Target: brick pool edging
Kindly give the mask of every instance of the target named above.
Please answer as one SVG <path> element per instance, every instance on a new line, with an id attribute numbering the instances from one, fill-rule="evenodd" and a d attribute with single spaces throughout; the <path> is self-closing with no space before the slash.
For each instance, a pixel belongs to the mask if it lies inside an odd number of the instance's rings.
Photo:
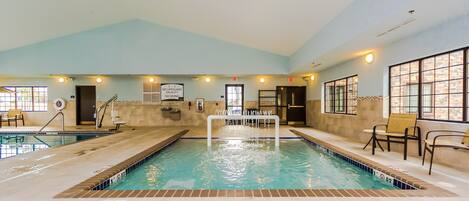
<path id="1" fill-rule="evenodd" d="M 214 190 L 206 189 L 184 190 L 104 190 L 96 190 L 99 185 L 121 172 L 124 171 L 138 163 L 140 163 L 172 143 L 176 141 L 189 130 L 184 130 L 153 146 L 106 170 L 55 196 L 54 198 L 123 198 L 164 197 L 452 197 L 456 196 L 455 194 L 410 176 L 406 174 L 382 165 L 357 155 L 295 130 L 291 130 L 292 132 L 306 140 L 327 148 L 359 162 L 367 165 L 408 183 L 418 188 L 418 190 L 381 190 L 339 189 L 267 189 L 245 190 Z"/>

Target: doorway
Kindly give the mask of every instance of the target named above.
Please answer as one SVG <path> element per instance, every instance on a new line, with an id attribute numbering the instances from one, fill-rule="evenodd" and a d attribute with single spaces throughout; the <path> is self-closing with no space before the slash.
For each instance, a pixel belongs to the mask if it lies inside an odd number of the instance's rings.
<path id="1" fill-rule="evenodd" d="M 242 84 L 226 84 L 225 87 L 225 108 L 228 112 L 230 114 L 234 114 L 241 115 L 244 109 L 244 85 Z"/>
<path id="2" fill-rule="evenodd" d="M 93 125 L 95 124 L 96 94 L 96 87 L 94 86 L 76 86 L 76 125 Z"/>
<path id="3" fill-rule="evenodd" d="M 299 124 L 306 125 L 306 86 L 277 86 L 276 90 L 277 94 L 277 113 L 280 119 L 280 123 L 285 124 Z"/>

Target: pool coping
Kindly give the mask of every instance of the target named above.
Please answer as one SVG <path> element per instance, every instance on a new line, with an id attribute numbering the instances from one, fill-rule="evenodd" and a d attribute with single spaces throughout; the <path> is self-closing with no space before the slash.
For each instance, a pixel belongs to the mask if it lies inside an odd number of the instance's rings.
<path id="1" fill-rule="evenodd" d="M 106 190 L 105 188 L 110 185 L 112 179 L 119 179 L 124 176 L 127 170 L 131 171 L 136 166 L 146 161 L 165 147 L 175 142 L 188 132 L 188 130 L 184 130 L 153 146 L 108 169 L 56 195 L 54 198 L 122 198 L 165 197 L 454 197 L 458 195 L 436 186 L 435 186 L 396 170 L 390 168 L 325 142 L 296 130 L 289 130 L 309 142 L 313 143 L 333 152 L 366 165 L 409 184 L 417 188 L 416 190 L 391 189 L 387 190 L 358 189 L 266 189 L 244 190 L 222 190 L 205 189 L 183 190 L 170 189 L 166 190 Z"/>

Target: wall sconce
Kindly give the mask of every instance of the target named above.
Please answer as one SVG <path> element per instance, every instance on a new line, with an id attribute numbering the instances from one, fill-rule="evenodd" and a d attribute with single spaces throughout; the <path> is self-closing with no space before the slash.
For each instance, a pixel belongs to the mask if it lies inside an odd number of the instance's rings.
<path id="1" fill-rule="evenodd" d="M 101 77 L 97 77 L 99 78 L 96 78 L 96 82 L 98 83 L 102 83 L 102 81 L 103 81 Z"/>
<path id="2" fill-rule="evenodd" d="M 262 77 L 262 79 L 261 77 L 259 81 L 262 83 L 266 82 L 265 81 L 265 78 Z"/>
<path id="3" fill-rule="evenodd" d="M 60 83 L 64 83 L 65 82 L 65 78 L 64 77 L 60 77 L 56 80 Z"/>
<path id="4" fill-rule="evenodd" d="M 151 83 L 152 83 L 156 80 L 152 77 L 151 77 L 147 80 Z"/>
<path id="5" fill-rule="evenodd" d="M 316 78 L 314 74 L 311 74 L 311 75 L 303 77 L 302 77 L 304 81 L 314 81 Z"/>
<path id="6" fill-rule="evenodd" d="M 365 62 L 369 64 L 373 62 L 374 60 L 374 54 L 372 53 L 368 53 L 365 57 Z"/>
<path id="7" fill-rule="evenodd" d="M 211 81 L 211 78 L 210 77 L 206 77 L 205 79 L 205 83 L 206 81 L 207 83 Z"/>

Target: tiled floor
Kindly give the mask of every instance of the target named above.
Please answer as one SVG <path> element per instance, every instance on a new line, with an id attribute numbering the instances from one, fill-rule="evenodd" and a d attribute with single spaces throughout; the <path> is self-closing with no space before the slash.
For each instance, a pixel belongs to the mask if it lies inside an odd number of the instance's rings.
<path id="1" fill-rule="evenodd" d="M 55 195 L 144 150 L 185 128 L 178 127 L 168 128 L 139 128 L 114 135 L 87 141 L 58 148 L 21 155 L 13 158 L 0 161 L 0 200 L 78 200 L 76 199 L 52 199 Z M 468 184 L 469 174 L 436 165 L 433 176 L 427 176 L 427 169 L 420 166 L 420 159 L 410 157 L 408 161 L 403 161 L 400 153 L 379 152 L 373 157 L 368 150 L 361 150 L 361 144 L 354 143 L 349 140 L 333 135 L 307 128 L 294 128 L 296 129 L 367 158 L 397 169 L 402 170 L 415 177 L 431 183 L 437 184 L 464 197 L 448 198 L 414 198 L 410 200 L 469 200 Z M 237 126 L 230 126 L 215 130 L 214 135 L 222 138 L 258 136 L 268 136 L 274 133 L 267 129 L 261 129 L 256 132 L 250 128 L 241 128 Z M 260 198 L 225 197 L 223 200 L 341 200 L 399 200 L 399 198 L 306 198 L 302 197 L 292 198 L 282 198 L 278 197 Z M 205 128 L 193 128 L 185 137 L 205 137 Z M 222 198 L 188 198 L 178 197 L 170 200 L 219 200 Z M 111 200 L 168 200 L 168 198 L 125 198 Z M 282 127 L 281 132 L 282 136 L 295 136 L 287 130 L 291 127 Z M 110 200 L 112 199 L 88 198 L 85 200 Z"/>

